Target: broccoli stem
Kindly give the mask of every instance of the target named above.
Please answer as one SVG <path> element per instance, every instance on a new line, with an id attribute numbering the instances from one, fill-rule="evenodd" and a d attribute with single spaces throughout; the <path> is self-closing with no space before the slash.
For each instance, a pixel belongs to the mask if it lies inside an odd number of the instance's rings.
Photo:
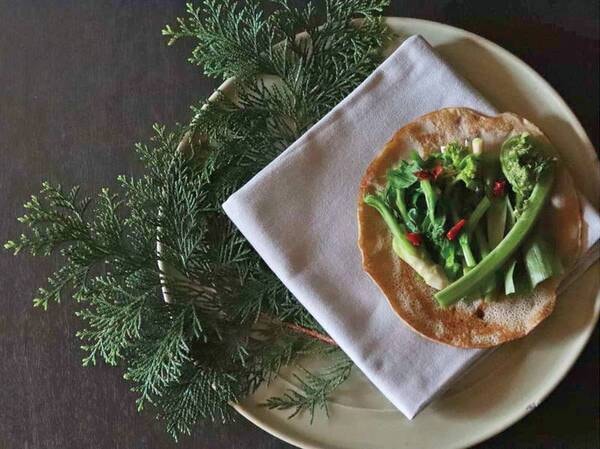
<path id="1" fill-rule="evenodd" d="M 511 257 L 526 237 L 536 221 L 550 193 L 554 178 L 554 170 L 551 166 L 541 174 L 528 201 L 528 206 L 522 213 L 514 226 L 500 243 L 489 254 L 467 273 L 456 281 L 434 295 L 440 306 L 448 306 L 465 297 L 497 270 Z"/>
<path id="2" fill-rule="evenodd" d="M 426 201 L 429 219 L 431 223 L 435 223 L 435 213 L 436 199 L 436 194 L 429 180 L 425 179 L 420 181 L 421 183 L 421 187 L 424 193 Z"/>

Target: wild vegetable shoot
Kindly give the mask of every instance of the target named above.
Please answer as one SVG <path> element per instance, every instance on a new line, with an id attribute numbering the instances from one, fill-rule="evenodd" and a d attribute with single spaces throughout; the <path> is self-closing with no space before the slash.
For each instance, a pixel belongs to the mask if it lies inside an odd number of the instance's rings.
<path id="1" fill-rule="evenodd" d="M 363 200 L 379 212 L 393 235 L 393 246 L 395 253 L 417 272 L 426 283 L 439 290 L 435 296 L 440 306 L 448 306 L 460 300 L 482 297 L 492 301 L 500 294 L 510 295 L 528 292 L 545 279 L 560 273 L 561 267 L 547 240 L 540 235 L 530 234 L 552 189 L 554 174 L 554 162 L 526 132 L 506 139 L 502 146 L 499 157 L 483 153 L 483 142 L 478 137 L 463 143 L 450 142 L 424 159 L 415 151 L 407 158 L 388 171 L 386 187 L 375 194 L 367 194 Z"/>

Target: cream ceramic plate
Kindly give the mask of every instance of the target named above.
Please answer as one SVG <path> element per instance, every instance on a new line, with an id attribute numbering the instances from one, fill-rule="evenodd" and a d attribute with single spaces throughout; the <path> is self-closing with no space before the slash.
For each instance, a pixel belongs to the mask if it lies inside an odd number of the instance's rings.
<path id="1" fill-rule="evenodd" d="M 409 421 L 399 412 L 358 372 L 340 388 L 329 409 L 329 419 L 321 412 L 310 425 L 308 416 L 287 420 L 288 412 L 271 411 L 258 405 L 266 399 L 293 386 L 291 373 L 286 372 L 269 386 L 265 387 L 236 407 L 242 415 L 271 434 L 302 448 L 330 448 L 349 449 L 450 448 L 470 446 L 494 435 L 512 424 L 536 407 L 567 373 L 586 343 L 597 321 L 600 305 L 598 263 L 560 298 L 555 312 L 531 335 L 519 341 L 502 346 L 479 363 L 447 392 L 413 420 Z M 559 150 L 575 177 L 579 189 L 590 198 L 600 198 L 600 169 L 593 147 L 576 117 L 556 92 L 535 72 L 523 62 L 497 45 L 478 36 L 456 28 L 428 21 L 404 18 L 388 18 L 388 25 L 401 37 L 419 33 L 425 37 L 450 64 L 502 111 L 514 111 L 539 125 Z"/>

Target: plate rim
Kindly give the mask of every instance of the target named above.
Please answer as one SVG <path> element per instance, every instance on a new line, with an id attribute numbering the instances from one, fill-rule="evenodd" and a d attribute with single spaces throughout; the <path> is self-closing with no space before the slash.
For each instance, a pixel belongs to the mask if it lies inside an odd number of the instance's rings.
<path id="1" fill-rule="evenodd" d="M 547 81 L 534 69 L 513 53 L 492 41 L 473 32 L 448 24 L 431 20 L 400 16 L 382 16 L 386 23 L 394 23 L 398 26 L 409 23 L 426 25 L 458 32 L 476 42 L 488 47 L 508 58 L 535 79 L 536 83 L 541 83 L 547 88 L 552 97 L 567 113 L 569 120 L 587 153 L 595 163 L 596 167 L 600 169 L 600 161 L 597 156 L 593 145 L 587 133 L 571 108 L 551 84 Z M 568 363 L 564 363 L 554 371 L 555 375 L 553 380 L 540 389 L 538 397 L 535 401 L 535 407 L 515 410 L 504 418 L 496 418 L 496 425 L 491 425 L 488 430 L 484 432 L 468 443 L 467 447 L 482 443 L 505 430 L 533 411 L 564 379 L 586 346 L 597 325 L 600 314 L 600 310 L 597 306 L 594 311 L 594 316 L 589 325 L 581 334 L 581 343 L 567 358 Z M 231 404 L 239 414 L 255 425 L 268 433 L 285 442 L 303 449 L 322 449 L 326 446 L 316 445 L 306 440 L 288 435 L 267 421 L 255 416 L 243 403 Z M 209 100 L 219 91 L 229 88 L 232 80 L 228 79 L 218 87 Z M 457 448 L 466 447 L 459 445 L 451 445 L 448 447 Z M 597 263 L 587 269 L 594 269 Z"/>

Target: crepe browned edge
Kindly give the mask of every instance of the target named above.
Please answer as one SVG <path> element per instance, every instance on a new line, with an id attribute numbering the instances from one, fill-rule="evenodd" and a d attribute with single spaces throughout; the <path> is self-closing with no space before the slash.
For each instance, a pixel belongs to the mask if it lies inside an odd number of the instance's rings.
<path id="1" fill-rule="evenodd" d="M 385 185 L 387 172 L 412 150 L 417 150 L 423 157 L 438 150 L 441 146 L 453 141 L 462 142 L 479 136 L 484 142 L 484 152 L 499 152 L 501 143 L 510 136 L 527 132 L 548 151 L 554 151 L 550 142 L 534 124 L 512 113 L 504 113 L 494 117 L 486 116 L 468 108 L 447 108 L 427 114 L 400 128 L 371 163 L 361 181 L 358 205 L 358 242 L 362 255 L 363 268 L 380 288 L 397 314 L 415 331 L 432 340 L 463 348 L 487 348 L 524 336 L 552 313 L 556 299 L 556 289 L 561 279 L 553 278 L 538 285 L 532 293 L 520 296 L 500 297 L 498 301 L 486 302 L 480 298 L 471 302 L 461 301 L 448 308 L 441 308 L 433 297 L 435 290 L 430 286 L 393 252 L 391 234 L 377 211 L 363 203 L 364 194 L 380 191 Z M 558 161 L 552 194 L 538 223 L 536 232 L 541 229 L 551 232 L 557 253 L 563 262 L 566 271 L 578 256 L 581 245 L 581 204 L 572 179 L 564 166 Z"/>

